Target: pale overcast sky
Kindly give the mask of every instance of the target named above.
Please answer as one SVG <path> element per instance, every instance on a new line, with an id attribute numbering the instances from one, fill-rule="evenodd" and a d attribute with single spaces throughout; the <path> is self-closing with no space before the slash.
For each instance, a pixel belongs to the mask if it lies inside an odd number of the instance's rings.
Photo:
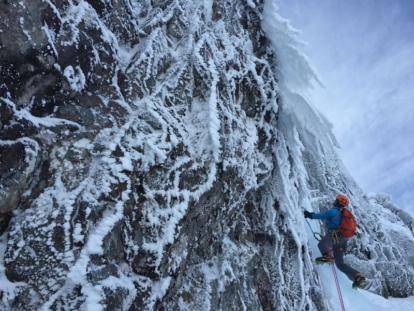
<path id="1" fill-rule="evenodd" d="M 304 50 L 311 60 L 321 76 L 326 88 L 317 87 L 311 92 L 314 105 L 326 116 L 334 126 L 333 130 L 341 146 L 338 152 L 351 174 L 365 192 L 384 192 L 391 195 L 395 204 L 414 215 L 414 1 L 408 0 L 276 0 L 281 16 L 291 21 L 293 27 L 302 31 L 300 38 L 308 43 Z"/>

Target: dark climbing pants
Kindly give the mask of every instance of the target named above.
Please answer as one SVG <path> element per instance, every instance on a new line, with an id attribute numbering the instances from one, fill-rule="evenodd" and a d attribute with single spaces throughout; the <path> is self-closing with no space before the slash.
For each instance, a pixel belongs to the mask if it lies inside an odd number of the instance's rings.
<path id="1" fill-rule="evenodd" d="M 328 252 L 332 254 L 334 258 L 335 264 L 340 271 L 347 275 L 350 280 L 354 280 L 355 275 L 359 272 L 348 265 L 344 263 L 344 253 L 346 249 L 346 241 L 343 237 L 339 236 L 335 239 L 333 234 L 330 233 L 325 236 L 322 239 L 318 244 L 319 249 L 323 255 Z"/>

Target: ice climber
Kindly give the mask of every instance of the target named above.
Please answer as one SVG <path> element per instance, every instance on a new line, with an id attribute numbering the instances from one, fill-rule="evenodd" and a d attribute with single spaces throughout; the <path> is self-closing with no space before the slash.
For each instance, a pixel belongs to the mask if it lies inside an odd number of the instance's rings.
<path id="1" fill-rule="evenodd" d="M 348 276 L 349 279 L 353 281 L 352 287 L 356 289 L 365 287 L 367 283 L 363 274 L 344 263 L 344 255 L 347 245 L 347 238 L 345 238 L 339 233 L 338 228 L 341 224 L 342 218 L 341 208 L 348 206 L 349 200 L 347 196 L 343 195 L 338 195 L 333 203 L 333 207 L 327 211 L 320 213 L 314 213 L 304 210 L 304 217 L 312 219 L 326 219 L 327 233 L 318 243 L 318 247 L 322 255 L 322 256 L 315 259 L 317 264 L 327 264 L 331 265 L 335 263 L 338 269 Z"/>

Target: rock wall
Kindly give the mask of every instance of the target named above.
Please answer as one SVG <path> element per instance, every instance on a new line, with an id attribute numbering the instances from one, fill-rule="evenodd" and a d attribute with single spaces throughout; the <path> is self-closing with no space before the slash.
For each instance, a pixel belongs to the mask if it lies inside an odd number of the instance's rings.
<path id="1" fill-rule="evenodd" d="M 296 307 L 326 310 L 315 274 L 309 280 L 301 274 L 304 263 L 311 266 L 304 236 L 296 233 L 298 229 L 287 225 L 286 220 L 294 216 L 279 207 L 299 200 L 299 191 L 293 191 L 288 198 L 277 199 L 287 190 L 280 177 L 291 169 L 284 163 L 279 167 L 276 158 L 286 161 L 290 155 L 282 134 L 278 133 L 278 86 L 271 66 L 274 56 L 261 29 L 261 3 L 224 1 L 8 1 L 0 3 L 1 21 L 1 75 L 0 79 L 1 141 L 1 232 L 7 231 L 8 241 L 4 256 L 5 274 L 12 290 L 3 293 L 3 306 L 13 310 L 91 310 L 95 308 L 107 310 L 240 310 L 244 308 L 259 310 L 288 310 Z"/>

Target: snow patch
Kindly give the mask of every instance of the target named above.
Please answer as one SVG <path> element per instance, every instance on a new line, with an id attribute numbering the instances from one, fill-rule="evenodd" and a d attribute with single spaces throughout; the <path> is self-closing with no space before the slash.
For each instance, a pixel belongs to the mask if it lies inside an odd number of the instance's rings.
<path id="1" fill-rule="evenodd" d="M 69 83 L 71 87 L 71 89 L 77 92 L 81 92 L 84 88 L 86 84 L 86 81 L 85 76 L 79 66 L 76 66 L 75 69 L 71 66 L 67 66 L 63 71 L 63 75 L 65 76 Z"/>

